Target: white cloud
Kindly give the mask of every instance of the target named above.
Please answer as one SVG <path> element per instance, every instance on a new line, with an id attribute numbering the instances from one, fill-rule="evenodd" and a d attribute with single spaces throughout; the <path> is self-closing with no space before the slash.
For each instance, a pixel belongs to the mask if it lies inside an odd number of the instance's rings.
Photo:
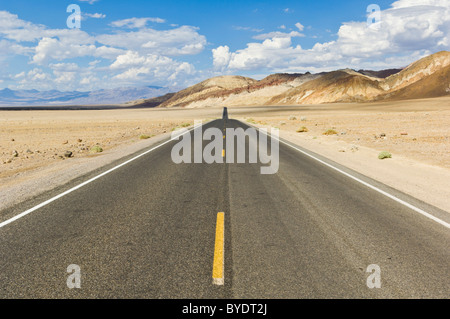
<path id="1" fill-rule="evenodd" d="M 146 28 L 135 31 L 126 32 L 120 31 L 114 34 L 106 34 L 95 37 L 98 42 L 109 46 L 129 49 L 146 53 L 154 53 L 168 56 L 189 55 L 197 54 L 204 50 L 207 42 L 205 37 L 197 32 L 197 28 L 190 26 L 182 26 L 177 28 L 168 30 L 155 30 L 150 28 Z"/>
<path id="2" fill-rule="evenodd" d="M 294 25 L 300 30 L 298 31 L 303 31 L 304 30 L 304 26 L 299 22 L 298 22 Z"/>
<path id="3" fill-rule="evenodd" d="M 0 58 L 5 58 L 9 55 L 17 55 L 15 54 L 23 55 L 27 55 L 32 53 L 34 49 L 27 47 L 23 46 L 12 41 L 0 39 Z"/>
<path id="4" fill-rule="evenodd" d="M 305 35 L 296 31 L 293 31 L 289 33 L 285 33 L 277 31 L 272 32 L 263 34 L 259 34 L 251 38 L 258 40 L 262 40 L 274 38 L 285 38 L 300 37 L 304 37 Z"/>
<path id="5" fill-rule="evenodd" d="M 55 72 L 56 78 L 54 79 L 55 83 L 60 84 L 64 84 L 73 82 L 75 80 L 76 74 L 72 72 Z"/>
<path id="6" fill-rule="evenodd" d="M 251 70 L 261 68 L 268 68 L 272 71 L 283 72 L 320 71 L 347 67 L 360 68 L 384 68 L 405 66 L 416 59 L 433 52 L 450 49 L 450 2 L 446 0 L 400 0 L 393 3 L 390 8 L 381 12 L 381 21 L 379 30 L 369 27 L 367 21 L 343 23 L 338 31 L 336 40 L 323 43 L 317 43 L 310 49 L 304 49 L 299 46 L 292 46 L 291 38 L 302 34 L 276 32 L 272 32 L 252 37 L 257 40 L 265 40 L 261 43 L 248 43 L 246 48 L 231 52 L 224 52 L 222 47 L 213 50 L 213 60 L 215 65 L 232 70 Z M 295 26 L 301 31 L 305 27 L 298 22 Z"/>
<path id="7" fill-rule="evenodd" d="M 184 84 L 188 78 L 195 77 L 197 72 L 192 64 L 174 59 L 175 56 L 194 55 L 203 51 L 207 43 L 206 38 L 198 32 L 198 28 L 191 26 L 175 26 L 165 30 L 156 30 L 145 26 L 150 23 L 165 23 L 163 18 L 133 18 L 115 21 L 111 24 L 120 29 L 110 33 L 93 35 L 80 29 L 53 29 L 44 25 L 32 23 L 21 19 L 15 14 L 5 11 L 0 11 L 0 62 L 5 66 L 8 59 L 20 55 L 30 57 L 30 63 L 4 79 L 14 82 L 12 87 L 26 89 L 31 88 L 69 90 L 89 87 L 90 89 L 126 85 L 140 85 L 144 82 L 151 84 L 165 85 Z M 85 13 L 84 18 L 104 19 L 106 15 L 99 13 Z M 73 59 L 82 58 L 84 66 L 73 63 Z M 39 66 L 29 71 L 29 65 Z"/>
<path id="8" fill-rule="evenodd" d="M 114 78 L 119 80 L 134 81 L 142 80 L 143 81 L 150 78 L 153 79 L 162 79 L 177 80 L 181 74 L 187 75 L 195 73 L 195 68 L 190 64 L 186 62 L 179 62 L 167 57 L 154 54 L 150 54 L 142 55 L 134 51 L 127 51 L 126 53 L 117 57 L 115 61 L 111 64 L 110 69 L 115 71 L 119 70 L 121 73 L 117 74 Z"/>
<path id="9" fill-rule="evenodd" d="M 94 83 L 99 81 L 100 80 L 96 77 L 92 76 L 87 76 L 89 77 L 84 77 L 79 81 L 80 85 L 87 86 L 92 85 Z"/>
<path id="10" fill-rule="evenodd" d="M 93 18 L 98 19 L 102 19 L 106 18 L 106 15 L 105 14 L 97 13 L 92 13 L 94 14 L 88 13 L 83 13 L 83 17 Z"/>
<path id="11" fill-rule="evenodd" d="M 4 11 L 0 11 L 0 36 L 2 35 L 6 39 L 18 42 L 33 42 L 41 39 L 45 37 L 58 37 L 63 42 L 67 43 L 90 44 L 95 43 L 95 38 L 91 36 L 87 33 L 79 29 L 49 29 L 43 25 L 35 24 L 19 19 L 17 15 Z"/>
<path id="12" fill-rule="evenodd" d="M 220 46 L 217 48 L 212 50 L 213 56 L 213 63 L 215 68 L 221 69 L 225 67 L 229 64 L 231 58 L 231 54 L 228 46 Z"/>
<path id="13" fill-rule="evenodd" d="M 165 23 L 165 20 L 160 18 L 146 17 L 148 18 L 137 18 L 133 17 L 128 19 L 118 20 L 111 23 L 111 26 L 117 27 L 134 28 L 142 28 L 146 26 L 148 22 L 163 23 Z"/>
<path id="14" fill-rule="evenodd" d="M 77 0 L 83 2 L 87 2 L 92 5 L 93 4 L 98 1 L 100 0 Z"/>
<path id="15" fill-rule="evenodd" d="M 33 68 L 35 69 L 30 70 L 27 74 L 28 79 L 32 81 L 40 81 L 44 80 L 49 79 L 49 75 L 46 73 L 42 71 L 44 70 L 37 68 Z"/>
<path id="16" fill-rule="evenodd" d="M 59 61 L 67 59 L 88 56 L 100 57 L 109 59 L 113 59 L 118 55 L 124 52 L 124 50 L 105 46 L 98 47 L 93 44 L 83 45 L 85 44 L 67 43 L 56 38 L 50 38 L 44 37 L 39 42 L 35 49 L 35 54 L 32 59 L 33 62 L 37 64 L 44 64 L 51 60 L 57 60 Z"/>
<path id="17" fill-rule="evenodd" d="M 23 78 L 25 75 L 25 71 L 21 71 L 23 72 L 17 74 L 13 76 L 11 76 L 15 79 Z"/>
<path id="18" fill-rule="evenodd" d="M 233 26 L 233 29 L 237 30 L 241 30 L 255 32 L 261 32 L 265 29 L 261 28 L 244 27 L 242 26 Z"/>
<path id="19" fill-rule="evenodd" d="M 62 72 L 74 72 L 79 70 L 80 69 L 77 63 L 57 63 L 55 64 L 49 64 L 49 66 L 52 70 Z"/>

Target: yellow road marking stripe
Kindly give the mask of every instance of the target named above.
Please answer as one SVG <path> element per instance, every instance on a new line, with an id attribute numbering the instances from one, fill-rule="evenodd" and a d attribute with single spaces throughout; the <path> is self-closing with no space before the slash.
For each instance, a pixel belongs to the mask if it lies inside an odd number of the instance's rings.
<path id="1" fill-rule="evenodd" d="M 224 213 L 220 211 L 217 215 L 215 242 L 214 258 L 213 265 L 213 284 L 218 285 L 224 285 Z"/>
<path id="2" fill-rule="evenodd" d="M 223 149 L 222 152 L 222 157 L 225 157 L 225 149 Z"/>

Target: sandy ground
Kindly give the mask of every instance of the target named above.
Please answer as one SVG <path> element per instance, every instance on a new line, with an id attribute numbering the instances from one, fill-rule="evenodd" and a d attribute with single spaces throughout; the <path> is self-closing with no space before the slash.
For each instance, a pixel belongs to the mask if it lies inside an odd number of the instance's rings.
<path id="1" fill-rule="evenodd" d="M 229 115 L 262 126 L 280 127 L 281 136 L 324 156 L 445 210 L 450 212 L 450 183 L 450 98 L 435 99 L 394 102 L 388 103 L 308 105 L 288 107 L 243 107 L 229 108 Z M 0 210 L 36 193 L 64 183 L 71 179 L 152 144 L 164 137 L 168 137 L 173 128 L 192 124 L 194 120 L 206 120 L 221 117 L 222 109 L 206 108 L 202 109 L 148 109 L 60 111 L 0 111 Z M 377 156 L 380 151 L 392 152 L 392 159 L 379 160 Z M 93 154 L 89 151 L 93 145 L 100 145 L 105 152 Z M 326 136 L 322 134 L 329 129 L 333 129 L 339 134 Z M 299 133 L 295 131 L 304 126 L 309 132 Z M 71 151 L 74 155 L 69 158 L 64 157 L 65 151 Z M 140 139 L 141 134 L 152 137 L 144 140 Z"/>
<path id="2" fill-rule="evenodd" d="M 22 175 L 21 173 L 42 167 L 55 164 L 60 161 L 78 158 L 99 156 L 90 152 L 93 145 L 100 145 L 104 151 L 115 149 L 119 146 L 135 143 L 145 136 L 150 137 L 169 132 L 177 127 L 191 125 L 196 117 L 191 117 L 184 112 L 177 116 L 175 112 L 153 112 L 143 109 L 135 110 L 69 111 L 0 111 L 0 176 L 3 184 L 10 181 L 17 182 L 17 177 Z M 64 157 L 65 151 L 71 151 L 73 155 L 69 158 Z M 13 155 L 17 152 L 17 156 Z"/>
<path id="3" fill-rule="evenodd" d="M 289 110 L 244 117 L 246 121 L 278 127 L 281 131 L 294 132 L 303 127 L 307 128 L 308 132 L 297 133 L 307 139 L 316 139 L 317 143 L 332 142 L 343 142 L 371 148 L 381 151 L 386 151 L 428 164 L 440 166 L 450 169 L 450 98 L 415 101 L 404 101 L 391 103 L 363 104 L 340 104 L 321 106 L 309 106 L 305 108 L 299 107 L 298 111 Z M 326 136 L 322 133 L 331 129 L 338 134 Z M 342 149 L 346 148 L 343 144 Z"/>
<path id="4" fill-rule="evenodd" d="M 280 129 L 280 137 L 292 142 L 394 188 L 435 206 L 450 213 L 450 98 L 434 99 L 395 102 L 390 104 L 382 103 L 358 104 L 339 104 L 316 106 L 308 106 L 304 108 L 262 113 L 261 115 L 251 114 L 240 119 L 260 127 L 276 127 Z M 392 158 L 380 160 L 378 156 L 381 151 L 391 152 Z M 338 134 L 324 135 L 327 130 L 333 130 Z M 302 128 L 306 128 L 308 132 L 296 132 Z"/>

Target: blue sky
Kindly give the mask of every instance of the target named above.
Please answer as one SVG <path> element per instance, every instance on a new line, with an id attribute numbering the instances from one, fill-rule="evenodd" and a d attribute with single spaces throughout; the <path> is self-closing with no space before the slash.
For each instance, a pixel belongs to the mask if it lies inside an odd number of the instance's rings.
<path id="1" fill-rule="evenodd" d="M 425 55 L 450 48 L 450 0 L 348 1 L 191 1 L 96 0 L 47 0 L 33 1 L 15 0 L 1 2 L 0 7 L 0 88 L 27 89 L 89 90 L 103 88 L 150 85 L 184 87 L 213 76 L 228 74 L 248 76 L 259 79 L 274 72 L 317 72 L 349 67 L 354 68 L 379 69 L 404 66 Z M 82 14 L 81 29 L 69 29 L 66 22 L 70 14 L 65 11 L 69 4 L 79 4 Z M 368 24 L 367 6 L 374 3 L 380 8 L 379 23 Z"/>

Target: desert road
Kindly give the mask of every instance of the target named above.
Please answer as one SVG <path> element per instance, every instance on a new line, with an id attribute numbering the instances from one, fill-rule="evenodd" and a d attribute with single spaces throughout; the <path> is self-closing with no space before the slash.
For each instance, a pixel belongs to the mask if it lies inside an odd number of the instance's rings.
<path id="1" fill-rule="evenodd" d="M 261 163 L 175 164 L 171 159 L 171 151 L 177 140 L 169 142 L 11 222 L 6 221 L 120 164 L 116 163 L 50 192 L 0 213 L 0 285 L 0 298 L 299 298 L 448 298 L 450 294 L 450 230 L 445 226 L 335 170 L 283 143 L 279 144 L 279 168 L 277 174 L 260 174 Z M 213 284 L 213 268 L 216 261 L 218 217 L 223 211 L 223 285 Z M 367 178 L 355 174 L 359 178 L 409 203 L 448 221 L 447 214 Z M 214 120 L 205 124 L 203 128 L 247 128 L 247 124 L 233 120 L 231 113 L 229 120 Z M 69 265 L 79 265 L 81 288 L 68 289 Z M 369 288 L 366 281 L 373 272 L 367 272 L 369 265 L 379 265 L 380 288 Z"/>

